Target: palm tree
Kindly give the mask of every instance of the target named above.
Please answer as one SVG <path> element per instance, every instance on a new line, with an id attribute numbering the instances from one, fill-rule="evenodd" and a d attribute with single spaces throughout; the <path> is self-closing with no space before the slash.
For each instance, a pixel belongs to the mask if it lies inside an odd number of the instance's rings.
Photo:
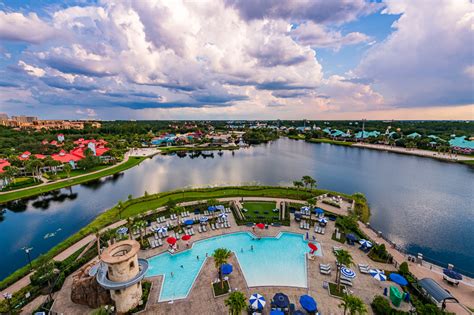
<path id="1" fill-rule="evenodd" d="M 309 185 L 311 189 L 315 189 L 317 187 L 317 183 L 315 179 L 311 178 L 310 178 L 308 182 Z"/>
<path id="2" fill-rule="evenodd" d="M 134 224 L 134 219 L 132 217 L 128 217 L 127 220 L 127 226 L 129 234 L 129 238 L 131 241 L 132 237 L 132 228 Z"/>
<path id="3" fill-rule="evenodd" d="M 346 311 L 349 311 L 349 315 L 362 315 L 367 313 L 367 308 L 363 301 L 358 297 L 353 295 L 346 295 L 342 298 L 342 302 L 343 303 L 339 304 L 339 307 L 344 309 L 344 315 L 346 314 Z"/>
<path id="4" fill-rule="evenodd" d="M 306 175 L 302 177 L 302 181 L 304 185 L 305 189 L 309 184 L 310 180 L 312 180 L 312 177 L 308 175 Z"/>
<path id="5" fill-rule="evenodd" d="M 214 259 L 215 266 L 218 270 L 219 278 L 221 282 L 221 287 L 223 288 L 224 287 L 223 276 L 222 278 L 221 268 L 223 264 L 227 263 L 227 262 L 231 255 L 231 251 L 225 248 L 217 248 L 212 255 Z"/>
<path id="6" fill-rule="evenodd" d="M 344 266 L 349 267 L 353 264 L 353 260 L 351 254 L 346 250 L 338 250 L 335 254 L 337 261 L 337 269 L 336 274 L 337 286 L 337 290 L 340 291 L 340 287 L 341 275 L 340 269 Z"/>
<path id="7" fill-rule="evenodd" d="M 181 228 L 180 214 L 183 212 L 184 212 L 184 207 L 180 206 L 176 206 L 170 209 L 170 211 L 171 213 L 176 215 L 177 216 L 178 228 L 178 232 Z"/>
<path id="8" fill-rule="evenodd" d="M 299 181 L 293 181 L 293 185 L 299 190 L 299 188 L 303 187 L 304 186 L 303 182 Z"/>
<path id="9" fill-rule="evenodd" d="M 311 198 L 307 200 L 307 203 L 310 208 L 310 213 L 309 211 L 310 215 L 309 219 L 311 222 L 311 216 L 313 211 L 314 205 L 315 207 L 316 202 L 314 198 Z"/>
<path id="10" fill-rule="evenodd" d="M 66 174 L 67 178 L 69 178 L 72 170 L 72 166 L 68 163 L 66 163 L 65 165 L 64 163 L 63 170 Z"/>
<path id="11" fill-rule="evenodd" d="M 138 229 L 140 236 L 140 242 L 142 246 L 143 244 L 143 229 L 147 226 L 147 222 L 143 220 L 140 220 L 136 222 L 133 227 L 136 229 Z"/>
<path id="12" fill-rule="evenodd" d="M 233 291 L 225 301 L 225 305 L 229 307 L 229 311 L 230 315 L 239 315 L 241 314 L 243 309 L 245 309 L 247 302 L 246 297 L 242 292 L 238 291 Z"/>
<path id="13" fill-rule="evenodd" d="M 100 230 L 98 228 L 94 228 L 93 230 L 96 237 L 97 251 L 99 258 L 100 260 L 100 235 L 101 237 Z"/>

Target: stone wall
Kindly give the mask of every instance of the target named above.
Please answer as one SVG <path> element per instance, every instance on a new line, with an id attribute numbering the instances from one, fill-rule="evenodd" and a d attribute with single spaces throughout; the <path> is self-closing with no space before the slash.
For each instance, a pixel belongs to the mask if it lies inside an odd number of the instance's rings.
<path id="1" fill-rule="evenodd" d="M 114 304 L 110 296 L 110 293 L 99 285 L 94 277 L 90 277 L 88 274 L 88 270 L 90 269 L 91 265 L 86 265 L 73 276 L 73 280 L 71 288 L 71 300 L 75 303 L 88 306 L 93 309 L 97 308 L 102 305 L 112 305 Z"/>

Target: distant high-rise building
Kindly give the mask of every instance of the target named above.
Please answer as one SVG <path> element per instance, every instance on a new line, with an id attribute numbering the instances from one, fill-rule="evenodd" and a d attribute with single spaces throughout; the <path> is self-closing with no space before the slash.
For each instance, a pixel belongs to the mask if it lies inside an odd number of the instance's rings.
<path id="1" fill-rule="evenodd" d="M 35 116 L 28 116 L 22 115 L 20 116 L 12 116 L 11 120 L 21 123 L 31 123 L 38 120 L 39 119 Z"/>
<path id="2" fill-rule="evenodd" d="M 0 121 L 7 120 L 8 120 L 8 115 L 5 113 L 0 113 Z"/>

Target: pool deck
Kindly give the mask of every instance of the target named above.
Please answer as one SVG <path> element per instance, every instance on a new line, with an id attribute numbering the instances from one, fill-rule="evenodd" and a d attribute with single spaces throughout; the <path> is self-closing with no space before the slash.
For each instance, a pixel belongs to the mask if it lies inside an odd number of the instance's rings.
<path id="1" fill-rule="evenodd" d="M 256 287 L 248 288 L 245 279 L 235 256 L 231 256 L 230 263 L 234 265 L 234 272 L 230 275 L 229 279 L 232 290 L 238 289 L 248 296 L 257 292 L 263 295 L 269 302 L 275 293 L 282 292 L 288 295 L 292 303 L 298 308 L 299 295 L 308 294 L 312 296 L 317 300 L 319 310 L 324 314 L 340 314 L 342 310 L 338 308 L 340 300 L 329 295 L 327 289 L 323 288 L 323 282 L 335 282 L 335 257 L 332 251 L 332 246 L 338 246 L 348 250 L 351 254 L 355 264 L 364 263 L 373 268 L 395 271 L 395 265 L 374 262 L 356 246 L 350 246 L 330 239 L 335 228 L 333 221 L 329 221 L 324 235 L 314 233 L 314 228 L 308 231 L 311 240 L 315 236 L 322 248 L 322 257 L 317 257 L 313 260 L 307 260 L 308 288 L 280 287 Z M 193 314 L 226 314 L 228 310 L 224 303 L 226 296 L 214 298 L 212 293 L 211 282 L 218 276 L 212 258 L 208 258 L 196 279 L 187 297 L 173 302 L 158 302 L 163 276 L 155 276 L 146 279 L 153 283 L 146 310 L 140 314 L 188 314 L 191 310 Z M 431 277 L 448 290 L 465 305 L 474 307 L 474 290 L 470 283 L 472 279 L 466 278 L 467 282 L 456 287 L 448 286 L 443 280 L 437 268 L 432 269 L 409 262 L 410 269 L 418 278 Z M 382 295 L 384 288 L 394 284 L 390 281 L 380 282 L 374 279 L 369 275 L 361 274 L 356 266 L 351 266 L 357 275 L 353 282 L 353 286 L 350 291 L 361 298 L 368 306 L 369 314 L 373 314 L 369 305 L 375 295 Z M 70 282 L 67 281 L 57 296 L 55 303 L 54 311 L 66 314 L 86 314 L 84 307 L 73 304 L 70 300 Z M 233 215 L 229 215 L 228 219 L 232 228 L 213 230 L 203 233 L 196 233 L 190 243 L 200 240 L 220 235 L 238 232 L 253 232 L 252 228 L 245 226 L 238 226 L 235 222 Z M 291 226 L 271 227 L 256 231 L 256 235 L 276 237 L 280 232 L 291 232 L 305 235 L 307 231 L 301 229 L 291 214 Z M 364 224 L 360 224 L 361 229 L 375 241 L 379 243 L 386 243 L 387 250 L 393 255 L 398 264 L 407 259 L 402 254 L 393 248 Z M 301 201 L 277 198 L 255 197 L 234 198 L 221 198 L 220 202 L 235 201 L 276 201 L 278 206 L 280 202 L 305 203 Z M 166 245 L 148 250 L 142 250 L 138 253 L 140 258 L 149 258 L 164 252 L 168 249 Z M 325 204 L 318 204 L 322 209 L 339 214 L 346 214 L 347 205 L 338 208 Z M 457 304 L 448 303 L 447 310 L 459 314 L 473 314 Z M 332 275 L 319 274 L 319 263 L 327 263 L 332 265 Z M 183 242 L 179 241 L 181 251 L 186 249 Z M 409 307 L 406 303 L 402 303 L 403 310 L 407 311 Z M 269 314 L 270 307 L 268 302 L 264 313 Z M 188 202 L 180 205 L 193 205 L 198 202 Z"/>

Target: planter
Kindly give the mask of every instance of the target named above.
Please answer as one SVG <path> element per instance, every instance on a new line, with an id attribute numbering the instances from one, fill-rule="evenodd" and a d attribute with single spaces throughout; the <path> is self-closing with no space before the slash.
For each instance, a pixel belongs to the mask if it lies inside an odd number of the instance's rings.
<path id="1" fill-rule="evenodd" d="M 230 284 L 228 280 L 227 280 L 225 281 L 224 282 L 224 289 L 221 288 L 221 284 L 220 282 L 214 283 L 211 284 L 211 286 L 214 298 L 216 298 L 228 295 L 230 290 Z"/>

